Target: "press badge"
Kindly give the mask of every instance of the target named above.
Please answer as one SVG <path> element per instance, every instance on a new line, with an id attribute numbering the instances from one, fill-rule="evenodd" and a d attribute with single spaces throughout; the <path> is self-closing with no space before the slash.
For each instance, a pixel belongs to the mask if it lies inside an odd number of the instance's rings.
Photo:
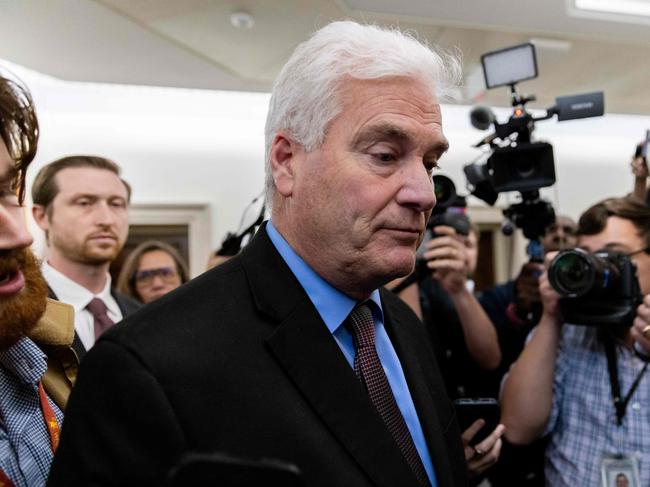
<path id="1" fill-rule="evenodd" d="M 640 487 L 638 458 L 633 455 L 604 455 L 601 464 L 601 487 Z"/>

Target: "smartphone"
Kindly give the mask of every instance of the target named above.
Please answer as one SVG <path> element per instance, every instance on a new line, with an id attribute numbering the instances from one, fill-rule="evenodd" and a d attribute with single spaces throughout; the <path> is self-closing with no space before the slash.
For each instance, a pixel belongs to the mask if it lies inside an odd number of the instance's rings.
<path id="1" fill-rule="evenodd" d="M 470 445 L 473 446 L 479 443 L 492 433 L 499 423 L 500 417 L 500 408 L 497 399 L 493 398 L 465 398 L 453 400 L 460 426 L 461 432 L 463 432 L 473 424 L 476 420 L 481 419 L 485 420 L 485 424 L 470 441 Z"/>
<path id="2" fill-rule="evenodd" d="M 643 157 L 645 161 L 647 161 L 647 157 L 650 150 L 650 130 L 647 130 L 645 140 L 641 144 L 637 146 L 635 153 L 635 157 Z"/>
<path id="3" fill-rule="evenodd" d="M 273 459 L 249 460 L 219 453 L 187 453 L 170 472 L 168 486 L 173 487 L 258 487 L 264 485 L 276 485 L 286 487 L 305 487 L 298 467 L 289 463 Z"/>

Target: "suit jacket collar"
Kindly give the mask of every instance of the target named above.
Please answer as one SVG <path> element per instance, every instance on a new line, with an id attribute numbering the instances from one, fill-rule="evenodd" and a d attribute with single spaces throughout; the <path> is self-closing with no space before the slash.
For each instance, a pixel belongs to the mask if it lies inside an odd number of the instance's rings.
<path id="1" fill-rule="evenodd" d="M 266 342 L 271 353 L 327 427 L 376 485 L 416 487 L 418 483 L 400 451 L 339 348 L 304 291 L 267 236 L 263 227 L 241 254 L 241 261 L 257 308 L 277 323 L 277 327 Z M 425 418 L 430 412 L 419 407 L 432 403 L 415 395 L 429 394 L 425 386 L 415 388 L 414 401 L 420 417 Z M 435 418 L 422 424 L 428 441 L 438 435 L 429 430 Z M 408 377 L 415 367 L 405 368 L 410 389 L 419 380 Z M 437 477 L 439 468 L 438 456 L 431 451 Z M 401 361 L 405 346 L 395 347 Z M 434 451 L 438 450 L 438 441 L 434 441 Z"/>

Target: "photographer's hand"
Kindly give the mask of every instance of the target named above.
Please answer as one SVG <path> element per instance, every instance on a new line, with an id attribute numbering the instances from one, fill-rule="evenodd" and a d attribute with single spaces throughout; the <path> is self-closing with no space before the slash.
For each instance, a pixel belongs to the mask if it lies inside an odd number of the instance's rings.
<path id="1" fill-rule="evenodd" d="M 550 318 L 558 323 L 561 321 L 560 304 L 560 295 L 554 290 L 549 281 L 548 277 L 547 270 L 551 262 L 558 252 L 548 252 L 545 257 L 545 267 L 546 269 L 539 278 L 539 289 L 540 295 L 543 305 L 543 314 Z"/>
<path id="2" fill-rule="evenodd" d="M 631 164 L 632 172 L 635 177 L 635 181 L 632 196 L 641 201 L 645 200 L 646 186 L 646 181 L 649 175 L 649 171 L 647 163 L 643 157 L 637 157 L 632 160 Z"/>
<path id="3" fill-rule="evenodd" d="M 473 447 L 470 444 L 471 440 L 484 425 L 486 421 L 479 419 L 463 432 L 461 437 L 464 448 L 464 453 L 468 468 L 470 478 L 475 477 L 482 473 L 494 464 L 498 460 L 502 444 L 501 436 L 505 433 L 505 427 L 500 423 L 492 433 L 481 442 Z"/>
<path id="4" fill-rule="evenodd" d="M 643 157 L 637 157 L 632 159 L 631 166 L 633 175 L 637 178 L 641 178 L 645 180 L 649 175 L 649 171 L 648 166 L 646 162 Z"/>
<path id="5" fill-rule="evenodd" d="M 461 238 L 456 232 L 454 228 L 447 226 L 436 226 L 433 230 L 437 236 L 427 243 L 427 250 L 423 256 L 427 262 L 427 267 L 432 270 L 432 275 L 448 293 L 453 294 L 463 291 L 466 283 L 468 270 L 468 262 L 465 245 Z"/>
<path id="6" fill-rule="evenodd" d="M 539 280 L 544 271 L 544 265 L 537 262 L 528 262 L 522 266 L 521 270 L 515 281 L 515 304 L 518 316 L 523 318 L 533 311 L 534 306 L 541 302 L 541 297 L 539 287 Z"/>
<path id="7" fill-rule="evenodd" d="M 637 310 L 637 315 L 634 321 L 631 329 L 631 333 L 636 342 L 646 356 L 650 356 L 650 294 L 647 294 L 642 303 Z"/>

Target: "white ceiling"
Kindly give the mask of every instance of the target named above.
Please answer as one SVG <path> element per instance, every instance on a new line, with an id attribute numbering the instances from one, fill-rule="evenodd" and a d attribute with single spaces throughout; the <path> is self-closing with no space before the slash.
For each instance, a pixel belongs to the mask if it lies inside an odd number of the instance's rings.
<path id="1" fill-rule="evenodd" d="M 536 94 L 539 101 L 531 106 L 546 107 L 552 105 L 555 96 L 597 90 L 605 91 L 606 112 L 650 115 L 650 23 L 623 23 L 619 19 L 585 18 L 570 14 L 572 0 L 190 0 L 0 0 L 0 58 L 67 80 L 229 90 L 269 91 L 273 79 L 296 45 L 317 28 L 334 19 L 350 18 L 399 26 L 416 31 L 421 38 L 447 49 L 458 48 L 463 54 L 466 77 L 463 102 L 507 106 L 508 98 L 505 87 L 485 93 L 479 61 L 480 55 L 488 51 L 527 41 L 533 38 L 542 40 L 537 49 L 539 78 L 521 84 L 520 91 Z M 255 17 L 255 26 L 249 30 L 236 29 L 230 23 L 230 14 L 242 9 Z"/>

